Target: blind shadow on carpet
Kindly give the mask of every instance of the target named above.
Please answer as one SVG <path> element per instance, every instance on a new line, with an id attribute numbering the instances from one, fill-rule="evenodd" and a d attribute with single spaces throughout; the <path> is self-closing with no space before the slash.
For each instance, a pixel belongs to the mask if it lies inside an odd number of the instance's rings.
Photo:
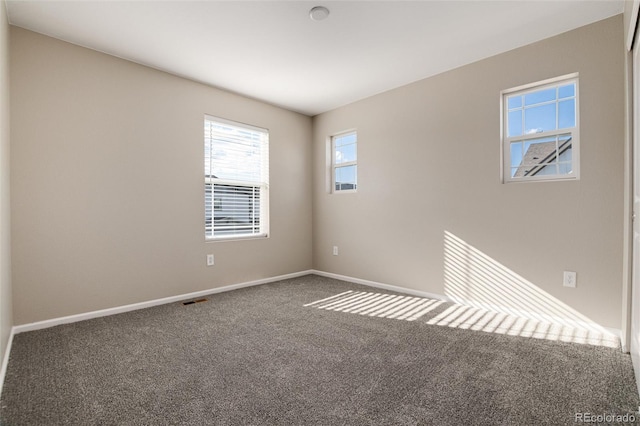
<path id="1" fill-rule="evenodd" d="M 328 310 L 384 318 L 412 321 L 421 320 L 427 324 L 516 336 L 586 344 L 601 345 L 615 348 L 620 346 L 620 338 L 605 330 L 568 325 L 561 322 L 544 321 L 512 315 L 501 312 L 494 312 L 473 307 L 431 299 L 401 295 L 349 290 L 324 299 L 307 304 L 304 306 Z"/>

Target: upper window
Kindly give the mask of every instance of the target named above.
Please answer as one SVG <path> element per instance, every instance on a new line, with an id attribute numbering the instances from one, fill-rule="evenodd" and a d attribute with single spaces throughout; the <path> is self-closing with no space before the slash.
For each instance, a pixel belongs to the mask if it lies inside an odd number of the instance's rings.
<path id="1" fill-rule="evenodd" d="M 357 135 L 356 131 L 337 135 L 332 137 L 332 180 L 334 192 L 355 191 L 357 188 Z"/>
<path id="2" fill-rule="evenodd" d="M 579 178 L 579 127 L 578 74 L 574 74 L 507 90 L 502 92 L 503 127 L 502 132 L 503 180 L 509 182 L 544 180 L 575 179 Z"/>
<path id="3" fill-rule="evenodd" d="M 268 152 L 269 136 L 267 130 L 212 117 L 205 116 L 204 130 L 205 235 L 207 239 L 213 239 L 268 236 L 268 198 L 269 182 Z"/>

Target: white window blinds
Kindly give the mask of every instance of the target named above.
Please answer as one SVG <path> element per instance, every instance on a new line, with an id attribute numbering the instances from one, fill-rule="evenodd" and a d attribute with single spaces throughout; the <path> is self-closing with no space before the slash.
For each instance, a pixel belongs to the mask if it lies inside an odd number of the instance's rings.
<path id="1" fill-rule="evenodd" d="M 268 232 L 268 151 L 269 137 L 268 130 L 207 116 L 205 116 L 204 132 L 205 210 L 205 235 L 207 239 L 229 238 L 255 236 L 266 236 Z"/>

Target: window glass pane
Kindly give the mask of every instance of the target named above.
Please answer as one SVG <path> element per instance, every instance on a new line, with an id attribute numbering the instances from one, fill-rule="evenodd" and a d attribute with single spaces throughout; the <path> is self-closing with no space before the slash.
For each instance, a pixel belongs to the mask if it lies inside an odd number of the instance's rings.
<path id="1" fill-rule="evenodd" d="M 518 108 L 522 107 L 522 98 L 521 94 L 516 96 L 508 97 L 508 109 L 511 109 Z"/>
<path id="2" fill-rule="evenodd" d="M 350 134 L 338 136 L 335 137 L 335 146 L 338 147 L 349 144 L 355 144 L 357 141 L 357 135 L 356 133 L 352 133 Z"/>
<path id="3" fill-rule="evenodd" d="M 572 157 L 572 140 L 570 135 L 560 135 L 558 145 L 559 152 L 558 161 L 563 162 L 572 162 L 573 158 Z"/>
<path id="4" fill-rule="evenodd" d="M 572 163 L 559 163 L 558 166 L 558 173 L 562 175 L 567 175 L 572 173 Z"/>
<path id="5" fill-rule="evenodd" d="M 339 135 L 333 137 L 333 154 L 334 180 L 335 184 L 334 191 L 355 190 L 357 185 L 357 166 L 354 164 L 357 160 L 357 132 Z M 342 164 L 346 163 L 352 163 L 348 166 Z"/>
<path id="6" fill-rule="evenodd" d="M 559 141 L 560 146 L 561 145 L 567 142 L 571 142 L 571 140 L 572 138 L 570 133 L 566 133 L 564 134 L 560 134 L 557 136 Z"/>
<path id="7" fill-rule="evenodd" d="M 575 99 L 568 100 L 562 101 L 558 103 L 558 128 L 563 129 L 573 127 L 575 127 L 576 123 L 575 116 Z"/>
<path id="8" fill-rule="evenodd" d="M 347 144 L 349 145 L 336 146 L 335 157 L 335 163 L 338 164 L 348 162 L 356 161 L 356 144 Z"/>
<path id="9" fill-rule="evenodd" d="M 530 140 L 524 143 L 524 151 L 525 151 L 522 164 L 526 165 L 536 165 L 553 162 L 557 161 L 556 148 L 556 137 L 549 137 L 547 138 L 542 138 Z"/>
<path id="10" fill-rule="evenodd" d="M 511 164 L 512 167 L 518 166 L 521 164 L 523 156 L 523 146 L 522 142 L 516 142 L 510 144 L 510 148 Z"/>
<path id="11" fill-rule="evenodd" d="M 249 234 L 259 233 L 260 229 L 260 187 L 220 184 L 215 184 L 213 196 L 218 205 L 214 209 L 213 219 L 215 232 L 216 235 Z"/>
<path id="12" fill-rule="evenodd" d="M 573 171 L 573 150 L 571 138 L 567 136 L 559 138 L 558 146 L 560 151 L 560 155 L 558 157 L 558 174 L 565 175 L 571 174 Z"/>
<path id="13" fill-rule="evenodd" d="M 525 110 L 525 134 L 533 134 L 556 129 L 556 103 L 551 104 L 547 104 L 526 109 Z"/>
<path id="14" fill-rule="evenodd" d="M 577 98 L 578 84 L 577 79 L 572 75 L 569 79 L 552 84 L 543 82 L 546 87 L 531 85 L 526 89 L 512 93 L 504 97 L 505 114 L 503 145 L 506 166 L 505 175 L 515 180 L 544 176 L 549 178 L 558 177 L 571 177 L 578 166 L 573 151 L 577 147 L 572 138 L 577 136 L 578 118 L 578 103 Z"/>
<path id="15" fill-rule="evenodd" d="M 522 110 L 517 110 L 508 113 L 508 137 L 518 136 L 522 135 L 523 131 L 522 120 Z"/>
<path id="16" fill-rule="evenodd" d="M 556 99 L 556 87 L 538 91 L 537 91 L 524 95 L 525 102 L 525 106 L 533 105 L 544 102 L 552 101 Z"/>
<path id="17" fill-rule="evenodd" d="M 268 198 L 268 133 L 260 129 L 245 127 L 224 122 L 216 122 L 205 118 L 204 158 L 205 162 L 205 234 L 208 239 L 223 236 L 265 234 L 269 230 L 266 218 L 261 216 L 261 207 Z"/>
<path id="18" fill-rule="evenodd" d="M 339 191 L 340 190 L 349 190 L 356 189 L 357 182 L 356 177 L 357 166 L 351 165 L 352 166 L 336 167 L 335 170 L 335 189 Z"/>
<path id="19" fill-rule="evenodd" d="M 575 83 L 573 83 L 568 85 L 562 86 L 559 89 L 559 98 L 563 98 L 575 96 Z"/>
<path id="20" fill-rule="evenodd" d="M 529 176 L 542 176 L 557 175 L 558 173 L 558 165 L 556 164 L 550 164 L 544 166 L 536 167 L 532 168 L 530 172 L 529 171 Z"/>
<path id="21" fill-rule="evenodd" d="M 564 134 L 565 135 L 554 136 L 512 143 L 510 147 L 511 161 L 511 177 L 518 178 L 536 176 L 545 176 L 561 174 L 569 174 L 572 169 L 572 152 L 571 139 L 570 135 Z M 521 158 L 520 164 L 516 161 Z M 518 149 L 518 144 L 522 147 Z M 524 150 L 524 154 L 519 153 Z"/>
<path id="22" fill-rule="evenodd" d="M 205 139 L 205 150 L 210 143 L 210 152 L 209 165 L 205 170 L 205 174 L 210 173 L 218 179 L 238 180 L 243 181 L 260 182 L 262 178 L 263 154 L 263 147 L 266 143 L 268 136 L 264 132 L 252 131 L 213 122 L 207 122 L 211 128 L 210 140 Z"/>

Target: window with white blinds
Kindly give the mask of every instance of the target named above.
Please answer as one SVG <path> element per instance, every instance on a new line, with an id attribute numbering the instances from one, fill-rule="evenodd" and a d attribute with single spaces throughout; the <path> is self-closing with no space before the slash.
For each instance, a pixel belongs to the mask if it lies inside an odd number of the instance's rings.
<path id="1" fill-rule="evenodd" d="M 204 132 L 205 216 L 205 235 L 207 239 L 215 239 L 268 236 L 268 216 L 269 166 L 268 162 L 269 138 L 267 130 L 205 115 Z"/>

